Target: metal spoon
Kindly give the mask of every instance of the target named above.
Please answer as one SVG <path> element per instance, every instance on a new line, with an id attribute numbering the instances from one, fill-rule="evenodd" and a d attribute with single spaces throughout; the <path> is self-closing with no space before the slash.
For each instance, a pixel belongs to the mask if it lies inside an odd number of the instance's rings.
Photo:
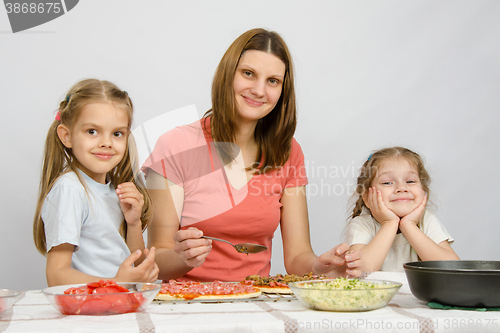
<path id="1" fill-rule="evenodd" d="M 229 244 L 235 248 L 237 252 L 241 253 L 252 254 L 258 253 L 267 250 L 267 247 L 262 245 L 255 244 L 249 243 L 243 243 L 237 244 L 235 245 L 230 242 L 229 241 L 217 238 L 205 236 L 202 236 L 202 238 L 225 242 Z"/>

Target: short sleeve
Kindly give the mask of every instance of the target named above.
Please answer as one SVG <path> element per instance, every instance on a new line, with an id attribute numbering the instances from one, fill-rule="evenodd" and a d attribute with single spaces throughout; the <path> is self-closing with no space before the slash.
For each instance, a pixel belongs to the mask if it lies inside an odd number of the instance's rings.
<path id="1" fill-rule="evenodd" d="M 45 199 L 41 214 L 44 224 L 47 248 L 47 253 L 52 247 L 67 243 L 75 245 L 75 251 L 78 250 L 80 243 L 80 235 L 82 227 L 88 215 L 88 206 L 82 206 L 88 202 L 83 196 L 86 195 L 83 188 L 79 188 L 71 184 L 66 183 L 60 184 L 56 183 Z"/>
<path id="2" fill-rule="evenodd" d="M 454 242 L 454 240 L 448 232 L 444 226 L 438 219 L 431 211 L 426 210 L 424 220 L 423 219 L 422 231 L 431 239 L 437 244 L 447 240 L 450 244 Z"/>
<path id="3" fill-rule="evenodd" d="M 368 215 L 362 215 L 356 217 L 349 223 L 348 228 L 346 234 L 345 242 L 350 246 L 356 244 L 369 244 L 371 240 L 372 240 L 376 233 L 375 224 L 371 221 L 372 217 Z"/>
<path id="4" fill-rule="evenodd" d="M 298 187 L 300 186 L 307 185 L 308 183 L 304 161 L 304 155 L 300 145 L 295 139 L 292 139 L 292 144 L 290 157 L 288 161 L 283 166 L 286 177 L 285 181 L 284 188 Z"/>
<path id="5" fill-rule="evenodd" d="M 190 148 L 182 129 L 180 127 L 176 127 L 160 136 L 156 143 L 153 151 L 143 165 L 141 169 L 147 176 L 148 171 L 152 170 L 175 183 L 182 186 L 184 175 L 184 166 L 188 163 L 185 161 L 186 155 Z"/>

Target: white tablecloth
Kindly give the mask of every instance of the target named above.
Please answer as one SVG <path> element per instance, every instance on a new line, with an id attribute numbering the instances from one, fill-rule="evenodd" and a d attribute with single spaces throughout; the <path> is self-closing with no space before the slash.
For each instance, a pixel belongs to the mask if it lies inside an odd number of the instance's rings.
<path id="1" fill-rule="evenodd" d="M 415 298 L 411 293 L 404 273 L 375 272 L 367 278 L 391 280 L 402 282 L 403 286 L 386 307 L 368 312 L 342 313 L 311 310 L 302 305 L 298 300 L 269 302 L 201 303 L 152 303 L 145 312 L 108 316 L 63 316 L 54 308 L 48 302 L 40 291 L 27 291 L 22 299 L 10 310 L 0 314 L 0 332 L 191 332 L 256 332 L 260 333 L 291 332 L 500 332 L 500 312 L 459 311 L 455 310 L 437 310 L 428 308 L 425 303 Z"/>

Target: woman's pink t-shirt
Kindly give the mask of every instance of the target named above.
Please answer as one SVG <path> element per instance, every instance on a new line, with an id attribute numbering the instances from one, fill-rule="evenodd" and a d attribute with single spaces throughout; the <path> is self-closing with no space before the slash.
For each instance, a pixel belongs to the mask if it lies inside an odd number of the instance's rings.
<path id="1" fill-rule="evenodd" d="M 223 165 L 218 156 L 210 135 L 203 129 L 203 119 L 192 124 L 178 127 L 162 135 L 158 140 L 152 153 L 141 169 L 146 173 L 150 169 L 162 175 L 184 189 L 184 201 L 180 220 L 181 230 L 192 226 L 202 230 L 205 235 L 228 240 L 234 244 L 246 242 L 265 245 L 269 249 L 261 253 L 248 255 L 239 253 L 227 243 L 212 241 L 213 248 L 203 264 L 189 272 L 182 278 L 199 281 L 239 281 L 249 275 L 255 274 L 269 276 L 272 250 L 272 239 L 280 221 L 281 196 L 284 188 L 303 186 L 308 183 L 304 166 L 304 157 L 299 144 L 293 138 L 290 158 L 280 169 L 260 175 L 254 175 L 246 185 L 238 189 L 229 182 Z"/>

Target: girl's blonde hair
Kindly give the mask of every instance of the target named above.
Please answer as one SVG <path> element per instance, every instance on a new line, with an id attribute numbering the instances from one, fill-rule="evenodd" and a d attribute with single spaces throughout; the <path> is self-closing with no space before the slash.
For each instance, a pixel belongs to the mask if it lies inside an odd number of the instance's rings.
<path id="1" fill-rule="evenodd" d="M 85 184 L 77 170 L 77 162 L 71 148 L 65 147 L 59 138 L 57 132 L 58 126 L 62 124 L 71 129 L 84 108 L 89 104 L 99 102 L 112 103 L 126 112 L 129 120 L 128 129 L 130 130 L 133 117 L 133 104 L 127 93 L 121 90 L 111 82 L 94 79 L 86 79 L 75 84 L 68 92 L 65 99 L 60 103 L 56 118 L 51 125 L 46 138 L 37 206 L 34 218 L 33 232 L 35 245 L 38 251 L 45 256 L 47 251 L 44 224 L 40 214 L 46 197 L 59 177 L 68 171 L 74 171 L 86 189 Z M 135 144 L 130 133 L 126 151 L 120 163 L 114 168 L 108 172 L 108 177 L 111 183 L 115 188 L 120 184 L 126 182 L 133 182 L 144 197 L 144 203 L 141 216 L 142 229 L 145 230 L 152 214 L 150 197 L 138 173 L 139 169 Z M 126 238 L 127 225 L 124 219 L 120 231 L 121 235 Z"/>
<path id="2" fill-rule="evenodd" d="M 277 56 L 285 65 L 285 75 L 281 95 L 274 109 L 266 116 L 258 121 L 255 131 L 255 139 L 259 147 L 258 156 L 263 156 L 263 162 L 259 167 L 258 173 L 264 173 L 275 169 L 283 165 L 289 158 L 291 151 L 291 144 L 296 127 L 296 105 L 294 83 L 293 65 L 290 53 L 284 41 L 278 33 L 259 28 L 247 31 L 237 38 L 229 47 L 223 56 L 215 72 L 212 87 L 212 108 L 205 113 L 205 119 L 210 117 L 210 132 L 215 142 L 234 143 L 238 125 L 238 115 L 233 84 L 236 70 L 241 56 L 246 50 L 259 50 Z M 230 162 L 234 157 L 234 152 L 226 151 L 226 155 L 222 151 L 222 158 L 225 163 Z M 230 147 L 225 144 L 221 147 Z"/>
<path id="3" fill-rule="evenodd" d="M 429 175 L 424 166 L 423 160 L 420 155 L 406 148 L 400 147 L 389 147 L 373 152 L 364 163 L 360 170 L 360 174 L 357 179 L 357 184 L 355 193 L 353 194 L 353 198 L 356 199 L 352 213 L 349 217 L 349 219 L 353 219 L 361 214 L 364 208 L 369 209 L 364 203 L 363 196 L 367 190 L 371 187 L 373 180 L 376 176 L 379 168 L 384 161 L 389 158 L 402 158 L 407 161 L 417 170 L 422 187 L 428 198 L 430 193 L 429 187 L 431 180 Z"/>

